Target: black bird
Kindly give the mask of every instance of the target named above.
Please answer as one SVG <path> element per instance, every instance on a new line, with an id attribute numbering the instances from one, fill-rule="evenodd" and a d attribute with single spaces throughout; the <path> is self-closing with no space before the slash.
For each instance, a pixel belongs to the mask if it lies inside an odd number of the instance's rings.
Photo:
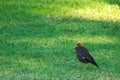
<path id="1" fill-rule="evenodd" d="M 77 43 L 77 47 L 75 48 L 77 56 L 77 57 L 79 60 L 80 61 L 84 63 L 84 70 L 85 68 L 86 70 L 86 65 L 85 64 L 87 63 L 91 63 L 97 67 L 99 66 L 97 64 L 91 55 L 89 54 L 88 50 L 79 43 Z"/>

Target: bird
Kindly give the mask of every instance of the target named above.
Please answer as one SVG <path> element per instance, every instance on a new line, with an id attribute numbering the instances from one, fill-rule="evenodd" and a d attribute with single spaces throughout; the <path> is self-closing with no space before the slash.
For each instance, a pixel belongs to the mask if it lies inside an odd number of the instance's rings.
<path id="1" fill-rule="evenodd" d="M 77 43 L 77 47 L 75 49 L 77 57 L 80 62 L 84 63 L 84 67 L 82 68 L 86 69 L 86 63 L 90 63 L 96 66 L 97 67 L 99 67 L 93 58 L 90 54 L 88 50 L 83 46 L 82 47 L 81 43 Z"/>

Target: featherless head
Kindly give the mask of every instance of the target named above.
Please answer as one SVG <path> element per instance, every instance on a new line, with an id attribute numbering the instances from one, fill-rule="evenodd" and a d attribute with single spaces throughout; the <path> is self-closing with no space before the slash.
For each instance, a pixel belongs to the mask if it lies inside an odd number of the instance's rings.
<path id="1" fill-rule="evenodd" d="M 82 46 L 81 43 L 77 43 L 77 46 Z"/>

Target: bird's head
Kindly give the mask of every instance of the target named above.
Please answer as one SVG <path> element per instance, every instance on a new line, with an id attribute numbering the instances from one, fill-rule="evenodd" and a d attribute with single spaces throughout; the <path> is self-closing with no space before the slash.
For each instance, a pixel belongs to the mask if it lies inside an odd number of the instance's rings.
<path id="1" fill-rule="evenodd" d="M 77 43 L 77 46 L 82 46 L 81 43 Z"/>

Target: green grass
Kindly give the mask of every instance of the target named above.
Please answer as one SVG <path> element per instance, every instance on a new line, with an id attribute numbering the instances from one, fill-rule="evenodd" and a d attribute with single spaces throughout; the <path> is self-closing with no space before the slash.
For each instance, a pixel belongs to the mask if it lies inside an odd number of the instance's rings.
<path id="1" fill-rule="evenodd" d="M 1 0 L 0 3 L 0 80 L 119 80 L 120 78 L 120 39 L 120 0 Z M 90 64 L 87 65 L 87 69 L 85 70 L 82 69 L 83 64 L 78 61 L 76 57 L 75 50 L 76 44 L 79 40 L 89 51 L 99 65 L 98 69 L 94 66 Z"/>

